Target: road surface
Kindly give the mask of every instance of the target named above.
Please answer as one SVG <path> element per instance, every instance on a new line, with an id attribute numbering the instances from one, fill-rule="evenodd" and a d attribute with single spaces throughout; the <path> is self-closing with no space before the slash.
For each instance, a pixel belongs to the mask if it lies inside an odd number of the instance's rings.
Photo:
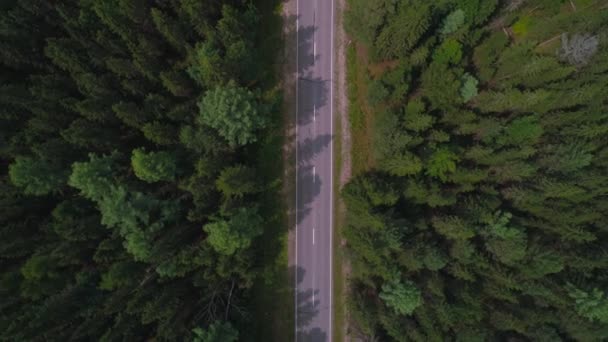
<path id="1" fill-rule="evenodd" d="M 297 165 L 296 188 L 296 267 L 295 271 L 296 285 L 295 339 L 299 342 L 331 341 L 332 337 L 332 255 L 333 191 L 333 56 L 334 0 L 297 0 L 297 57 L 296 124 L 296 155 Z"/>

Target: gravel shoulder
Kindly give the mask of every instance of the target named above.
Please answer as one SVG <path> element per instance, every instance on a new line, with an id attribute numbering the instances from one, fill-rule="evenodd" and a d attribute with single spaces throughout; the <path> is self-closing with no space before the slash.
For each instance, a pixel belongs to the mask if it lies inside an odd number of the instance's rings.
<path id="1" fill-rule="evenodd" d="M 334 60 L 334 109 L 336 125 L 339 131 L 334 134 L 339 140 L 336 145 L 340 149 L 334 152 L 339 156 L 335 161 L 335 168 L 339 171 L 336 190 L 335 207 L 334 238 L 336 242 L 334 250 L 334 263 L 335 267 L 334 274 L 335 283 L 334 288 L 335 295 L 334 299 L 335 313 L 335 333 L 334 338 L 338 341 L 349 341 L 349 318 L 346 306 L 346 299 L 348 295 L 348 281 L 350 273 L 350 265 L 344 251 L 346 243 L 342 236 L 342 231 L 345 221 L 345 213 L 346 209 L 339 194 L 344 185 L 349 181 L 352 175 L 351 158 L 351 136 L 348 107 L 349 103 L 347 94 L 346 71 L 346 48 L 350 42 L 344 30 L 343 18 L 346 7 L 346 0 L 336 0 L 334 38 L 335 53 Z M 338 331 L 338 326 L 342 327 Z"/>

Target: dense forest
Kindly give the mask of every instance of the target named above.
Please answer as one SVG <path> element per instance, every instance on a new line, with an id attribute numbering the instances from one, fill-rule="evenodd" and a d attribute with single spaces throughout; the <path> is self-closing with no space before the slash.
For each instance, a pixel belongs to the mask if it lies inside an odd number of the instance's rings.
<path id="1" fill-rule="evenodd" d="M 353 129 L 354 161 L 364 161 L 342 193 L 348 208 L 345 236 L 352 268 L 348 305 L 353 336 L 373 341 L 604 341 L 608 339 L 608 45 L 608 2 L 592 0 L 434 0 L 350 0 L 344 25 L 354 41 L 347 56 L 351 122 Z M 359 133 L 368 124 L 370 157 L 365 160 Z"/>
<path id="2" fill-rule="evenodd" d="M 267 141 L 280 123 L 276 120 L 281 99 L 275 83 L 275 67 L 267 49 L 253 49 L 263 43 L 261 14 L 251 1 L 231 0 L 68 0 L 8 0 L 0 2 L 0 79 L 0 164 L 0 340 L 5 341 L 170 341 L 223 341 L 248 340 L 253 330 L 244 335 L 242 327 L 255 327 L 251 288 L 258 280 L 265 259 L 259 239 L 276 216 L 265 200 L 277 193 L 277 182 L 261 163 L 263 152 L 276 159 L 277 148 Z"/>

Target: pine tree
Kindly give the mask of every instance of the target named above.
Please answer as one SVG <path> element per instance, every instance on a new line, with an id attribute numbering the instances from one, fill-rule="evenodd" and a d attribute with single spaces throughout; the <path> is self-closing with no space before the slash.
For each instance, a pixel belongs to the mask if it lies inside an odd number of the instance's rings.
<path id="1" fill-rule="evenodd" d="M 58 190 L 67 182 L 67 172 L 59 166 L 47 161 L 37 159 L 30 157 L 17 157 L 14 162 L 9 167 L 9 173 L 12 183 L 17 186 L 23 188 L 24 193 L 34 195 L 45 195 Z"/>

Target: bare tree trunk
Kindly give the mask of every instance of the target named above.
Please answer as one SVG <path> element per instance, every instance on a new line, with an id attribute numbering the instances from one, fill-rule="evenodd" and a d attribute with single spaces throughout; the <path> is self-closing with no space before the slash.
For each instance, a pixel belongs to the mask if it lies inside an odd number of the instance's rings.
<path id="1" fill-rule="evenodd" d="M 544 41 L 537 45 L 537 47 L 540 47 L 553 41 L 561 37 L 562 33 L 559 34 L 549 39 Z"/>
<path id="2" fill-rule="evenodd" d="M 226 322 L 228 320 L 229 310 L 230 310 L 231 298 L 235 284 L 235 282 L 236 281 L 232 280 L 231 288 L 229 294 L 226 306 L 225 313 L 225 318 Z"/>

